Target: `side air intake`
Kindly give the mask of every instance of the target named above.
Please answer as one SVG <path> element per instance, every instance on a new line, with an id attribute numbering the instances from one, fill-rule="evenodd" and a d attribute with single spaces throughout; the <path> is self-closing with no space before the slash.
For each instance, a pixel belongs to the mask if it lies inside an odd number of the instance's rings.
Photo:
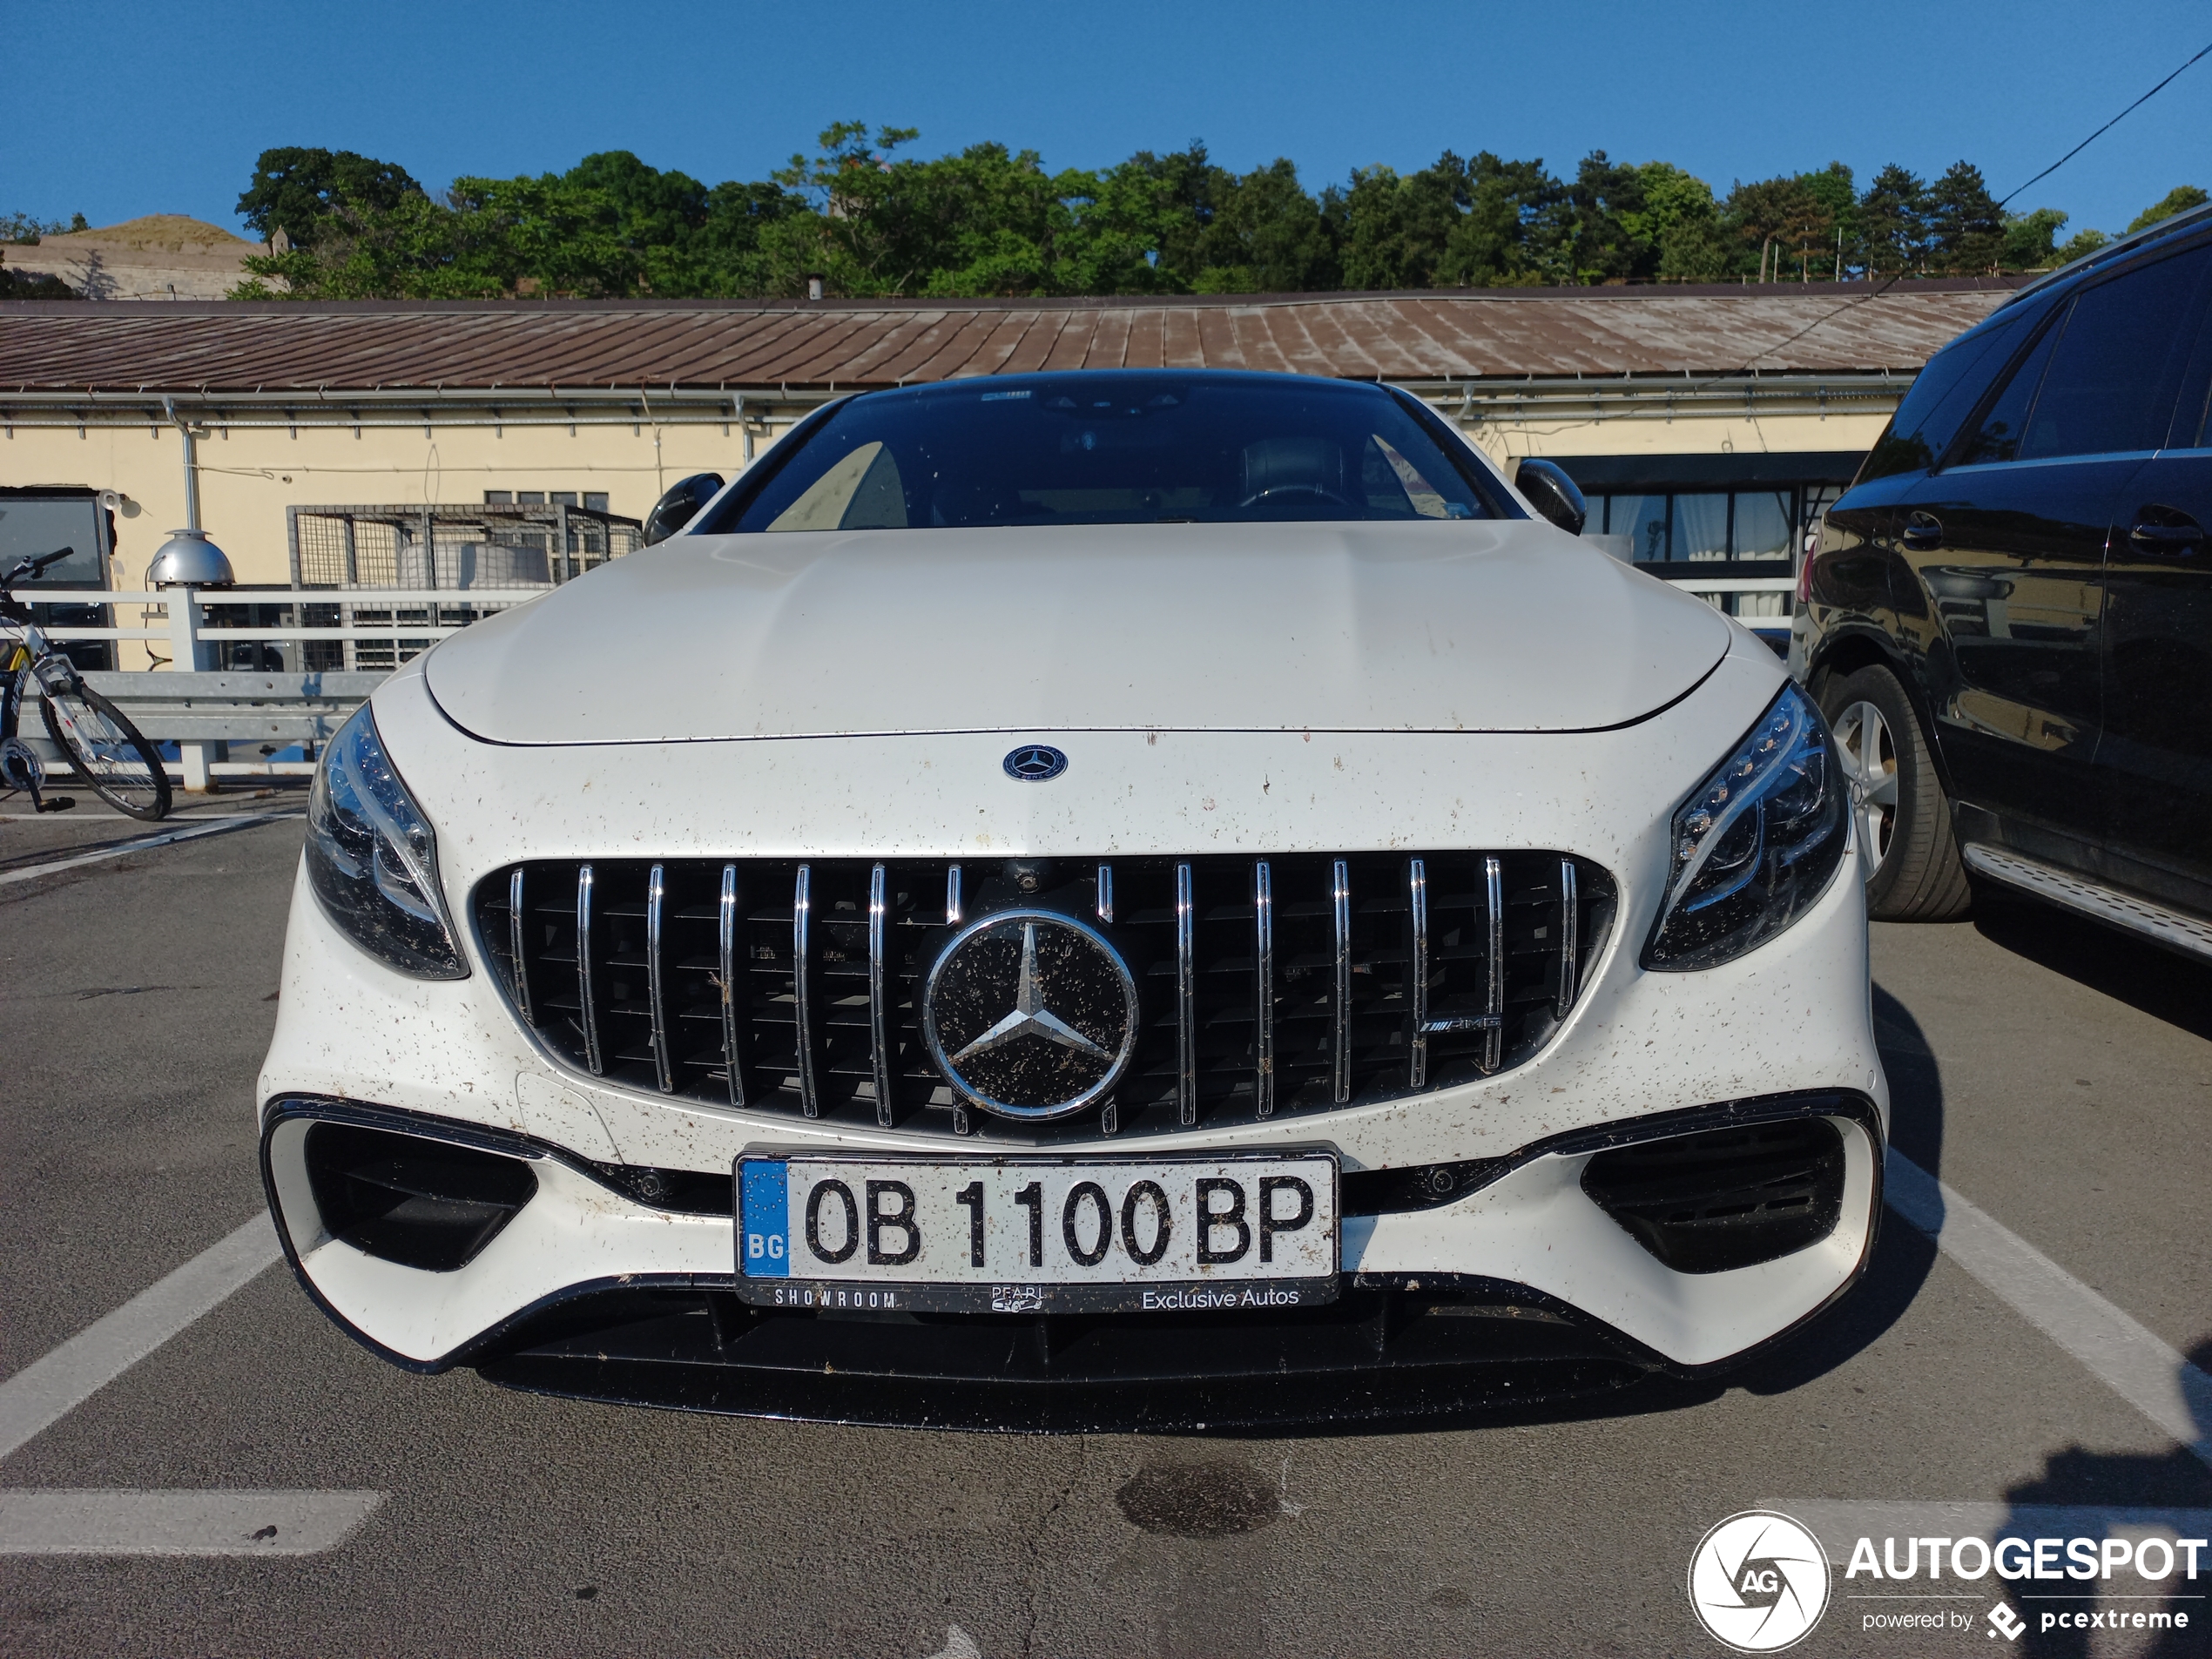
<path id="1" fill-rule="evenodd" d="M 1814 1117 L 1731 1127 L 1642 1143 L 1599 1152 L 1585 1167 L 1582 1190 L 1663 1264 L 1677 1271 L 1699 1275 L 1754 1265 L 1807 1248 L 1833 1232 L 1840 1216 L 1845 1177 L 1842 1138 L 1832 1123 Z"/>
<path id="2" fill-rule="evenodd" d="M 326 1231 L 372 1256 L 427 1271 L 451 1271 L 474 1258 L 536 1192 L 536 1178 L 528 1161 L 434 1139 L 325 1121 L 308 1128 L 304 1155 L 310 1186 Z"/>

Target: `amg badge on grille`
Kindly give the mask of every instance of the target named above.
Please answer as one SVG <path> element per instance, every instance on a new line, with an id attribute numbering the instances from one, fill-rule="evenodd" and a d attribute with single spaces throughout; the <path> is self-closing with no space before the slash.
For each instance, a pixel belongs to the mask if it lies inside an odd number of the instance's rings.
<path id="1" fill-rule="evenodd" d="M 1041 910 L 1016 910 L 985 917 L 956 935 L 929 970 L 922 995 L 922 1032 L 933 1058 L 947 1079 L 981 1109 L 1008 1118 L 1036 1120 L 1064 1117 L 1099 1101 L 1119 1082 L 1136 1049 L 1139 1028 L 1136 981 L 1120 955 L 1101 934 L 1069 916 Z"/>

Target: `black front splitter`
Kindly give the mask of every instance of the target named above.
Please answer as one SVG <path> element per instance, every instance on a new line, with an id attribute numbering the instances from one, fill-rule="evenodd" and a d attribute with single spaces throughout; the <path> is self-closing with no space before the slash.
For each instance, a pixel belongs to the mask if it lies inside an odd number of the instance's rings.
<path id="1" fill-rule="evenodd" d="M 1669 1406 L 1719 1392 L 1715 1385 L 1684 1384 L 1631 1345 L 1521 1296 L 1462 1291 L 1352 1288 L 1335 1305 L 1272 1314 L 1007 1317 L 804 1313 L 749 1309 L 724 1291 L 624 1286 L 573 1299 L 508 1332 L 496 1352 L 470 1358 L 487 1379 L 529 1392 L 653 1407 L 822 1422 L 1002 1433 L 1369 1431 L 1534 1414 L 1602 1415 Z"/>

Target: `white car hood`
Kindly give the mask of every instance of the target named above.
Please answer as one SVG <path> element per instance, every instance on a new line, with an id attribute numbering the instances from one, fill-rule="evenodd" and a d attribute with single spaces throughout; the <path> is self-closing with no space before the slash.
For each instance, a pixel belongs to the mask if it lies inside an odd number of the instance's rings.
<path id="1" fill-rule="evenodd" d="M 512 745 L 631 743 L 963 731 L 1192 730 L 1484 732 L 1590 731 L 1633 722 L 1679 698 L 1710 672 L 1730 648 L 1732 628 L 1713 608 L 1535 520 L 1399 523 L 1101 526 L 680 536 L 624 558 L 445 641 L 426 662 L 428 687 L 449 719 L 476 738 Z"/>

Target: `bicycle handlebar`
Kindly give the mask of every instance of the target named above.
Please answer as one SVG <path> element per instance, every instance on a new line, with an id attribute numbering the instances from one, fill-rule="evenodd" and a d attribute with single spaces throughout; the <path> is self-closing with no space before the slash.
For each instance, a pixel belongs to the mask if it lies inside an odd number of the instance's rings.
<path id="1" fill-rule="evenodd" d="M 73 546 L 66 546 L 47 555 L 23 559 L 3 577 L 0 577 L 0 591 L 19 582 L 35 577 L 53 563 L 73 556 L 75 551 Z"/>

